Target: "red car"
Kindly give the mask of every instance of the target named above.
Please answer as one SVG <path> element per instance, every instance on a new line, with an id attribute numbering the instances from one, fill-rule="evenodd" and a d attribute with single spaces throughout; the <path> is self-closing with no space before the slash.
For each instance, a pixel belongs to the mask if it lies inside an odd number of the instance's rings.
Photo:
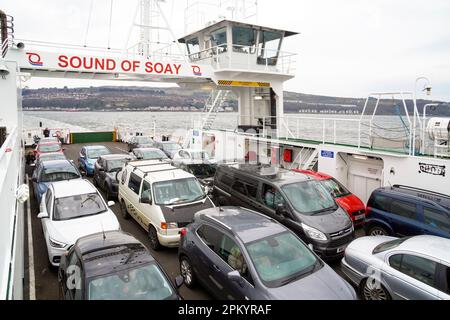
<path id="1" fill-rule="evenodd" d="M 34 154 L 36 158 L 36 160 L 38 160 L 40 155 L 46 153 L 62 153 L 63 155 L 64 150 L 59 142 L 53 141 L 55 142 L 50 142 L 42 143 L 38 144 L 38 145 L 34 151 Z"/>
<path id="2" fill-rule="evenodd" d="M 306 170 L 302 170 L 294 169 L 294 171 L 308 175 L 320 181 L 325 188 L 332 194 L 338 204 L 347 212 L 354 223 L 354 225 L 360 225 L 364 224 L 365 220 L 365 204 L 356 196 L 349 191 L 338 181 L 334 178 L 328 175 L 323 173 Z"/>

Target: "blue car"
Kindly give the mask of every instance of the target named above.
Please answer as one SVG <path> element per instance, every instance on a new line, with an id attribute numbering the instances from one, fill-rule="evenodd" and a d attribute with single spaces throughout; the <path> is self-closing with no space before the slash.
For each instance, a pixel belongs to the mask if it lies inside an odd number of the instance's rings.
<path id="1" fill-rule="evenodd" d="M 54 182 L 66 180 L 77 179 L 82 178 L 80 173 L 72 162 L 68 160 L 50 160 L 48 161 L 42 161 L 38 163 L 33 173 L 32 179 L 33 185 L 34 194 L 36 199 L 39 204 L 43 194 L 46 192 L 49 185 Z"/>
<path id="2" fill-rule="evenodd" d="M 406 236 L 425 235 L 431 235 L 450 238 L 450 196 L 416 188 L 404 186 L 395 185 L 392 187 L 386 187 L 377 189 L 372 193 L 367 205 L 365 231 L 367 235 L 377 236 L 378 235 L 402 237 Z"/>
<path id="3" fill-rule="evenodd" d="M 88 176 L 92 176 L 94 173 L 94 169 L 95 163 L 99 157 L 104 155 L 111 154 L 111 151 L 106 147 L 102 145 L 93 145 L 89 146 L 84 146 L 80 151 L 78 161 L 78 166 L 81 172 L 85 173 Z"/>

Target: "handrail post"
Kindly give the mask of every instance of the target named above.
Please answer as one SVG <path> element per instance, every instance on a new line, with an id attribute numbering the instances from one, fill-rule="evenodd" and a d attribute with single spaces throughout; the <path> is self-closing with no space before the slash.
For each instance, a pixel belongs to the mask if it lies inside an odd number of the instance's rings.
<path id="1" fill-rule="evenodd" d="M 325 119 L 322 119 L 322 126 L 323 134 L 322 141 L 324 145 L 325 143 L 325 133 L 326 135 L 325 130 L 326 130 L 325 127 Z"/>
<path id="2" fill-rule="evenodd" d="M 333 122 L 334 124 L 334 133 L 333 136 L 334 134 L 333 143 L 336 144 L 336 120 L 335 118 Z"/>

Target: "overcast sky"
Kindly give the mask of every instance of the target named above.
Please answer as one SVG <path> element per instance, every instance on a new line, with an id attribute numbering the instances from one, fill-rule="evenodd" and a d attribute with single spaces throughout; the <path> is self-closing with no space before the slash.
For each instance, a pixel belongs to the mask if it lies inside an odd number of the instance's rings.
<path id="1" fill-rule="evenodd" d="M 450 100 L 450 0 L 276 0 L 259 0 L 259 23 L 301 32 L 285 43 L 284 50 L 298 52 L 296 78 L 286 83 L 285 89 L 297 92 L 338 96 L 364 97 L 370 92 L 401 90 L 413 91 L 416 77 L 427 76 L 433 84 L 433 99 Z M 0 0 L 0 8 L 15 17 L 15 29 L 17 38 L 80 44 L 84 44 L 91 0 Z M 137 0 L 113 0 L 113 9 L 111 47 L 122 48 L 126 40 Z M 87 39 L 87 45 L 106 46 L 108 41 L 109 10 L 110 0 L 94 0 L 91 21 Z M 171 1 L 164 5 L 169 18 L 177 23 L 172 26 L 177 36 L 182 36 L 184 32 L 183 13 L 187 0 L 176 0 L 173 6 Z M 93 81 L 61 80 L 36 78 L 26 83 L 29 87 L 105 85 L 105 82 Z M 111 82 L 117 85 L 130 85 L 123 82 Z"/>

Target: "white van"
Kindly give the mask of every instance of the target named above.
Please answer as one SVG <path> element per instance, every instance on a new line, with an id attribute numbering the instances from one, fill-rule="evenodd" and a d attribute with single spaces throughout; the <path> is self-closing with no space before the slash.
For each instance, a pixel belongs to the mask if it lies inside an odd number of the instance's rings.
<path id="1" fill-rule="evenodd" d="M 118 197 L 123 217 L 127 219 L 131 216 L 148 232 L 152 249 L 157 250 L 160 246 L 173 247 L 178 247 L 181 229 L 193 221 L 194 213 L 204 209 L 214 207 L 213 203 L 195 176 L 160 160 L 150 160 L 146 161 L 129 161 L 118 174 L 119 188 Z"/>

